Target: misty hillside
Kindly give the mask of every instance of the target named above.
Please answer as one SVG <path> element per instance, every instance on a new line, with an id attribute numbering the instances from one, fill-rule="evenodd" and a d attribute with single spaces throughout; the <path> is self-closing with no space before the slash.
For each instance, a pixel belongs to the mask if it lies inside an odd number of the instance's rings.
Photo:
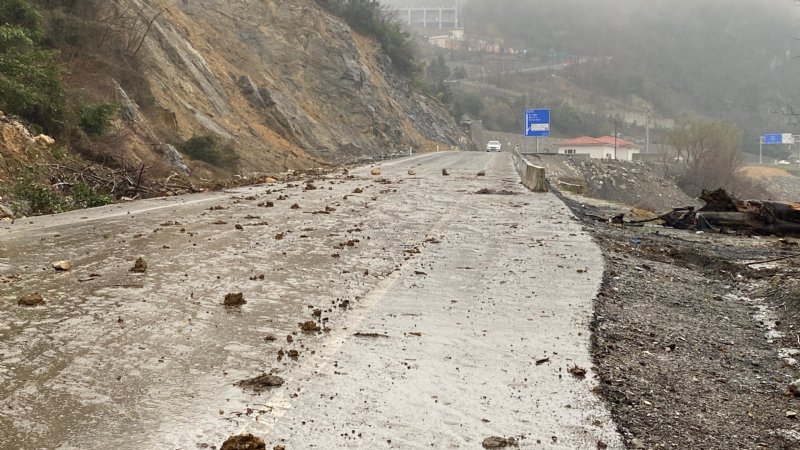
<path id="1" fill-rule="evenodd" d="M 555 54 L 564 57 L 586 58 L 586 62 L 568 69 L 565 76 L 580 88 L 621 100 L 632 97 L 643 99 L 661 116 L 674 117 L 691 113 L 732 120 L 740 125 L 746 145 L 754 144 L 759 134 L 782 126 L 787 118 L 780 113 L 787 105 L 800 104 L 800 63 L 795 59 L 800 53 L 800 26 L 794 2 L 765 0 L 648 1 L 628 0 L 567 0 L 556 2 L 533 0 L 468 0 L 463 10 L 465 26 L 468 32 L 487 37 L 502 38 L 504 46 L 525 50 L 525 57 L 533 61 L 548 62 Z"/>

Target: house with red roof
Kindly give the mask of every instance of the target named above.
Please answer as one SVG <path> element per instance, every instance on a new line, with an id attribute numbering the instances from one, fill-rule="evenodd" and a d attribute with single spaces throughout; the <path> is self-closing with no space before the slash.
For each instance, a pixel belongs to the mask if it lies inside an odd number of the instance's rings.
<path id="1" fill-rule="evenodd" d="M 606 136 L 595 138 L 586 136 L 578 137 L 578 138 L 563 140 L 556 144 L 559 154 L 572 155 L 587 155 L 591 158 L 596 159 L 615 159 L 631 161 L 634 157 L 633 155 L 640 153 L 641 149 L 636 145 L 628 141 L 610 136 Z"/>

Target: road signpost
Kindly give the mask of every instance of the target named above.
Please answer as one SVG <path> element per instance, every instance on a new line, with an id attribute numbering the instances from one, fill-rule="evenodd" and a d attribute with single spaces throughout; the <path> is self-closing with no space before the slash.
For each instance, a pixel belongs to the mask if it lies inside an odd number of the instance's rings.
<path id="1" fill-rule="evenodd" d="M 524 111 L 525 119 L 525 137 L 536 137 L 536 153 L 539 153 L 539 137 L 550 137 L 551 119 L 551 113 L 550 109 L 527 109 Z"/>
<path id="2" fill-rule="evenodd" d="M 791 145 L 795 143 L 795 137 L 790 133 L 769 133 L 761 136 L 759 150 L 759 164 L 763 164 L 763 145 L 777 145 L 786 144 Z"/>

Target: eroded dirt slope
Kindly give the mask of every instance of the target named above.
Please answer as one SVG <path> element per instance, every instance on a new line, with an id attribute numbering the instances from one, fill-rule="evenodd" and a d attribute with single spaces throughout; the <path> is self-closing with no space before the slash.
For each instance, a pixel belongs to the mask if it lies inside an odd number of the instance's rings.
<path id="1" fill-rule="evenodd" d="M 240 157 L 242 169 L 271 171 L 326 162 L 340 162 L 416 148 L 456 145 L 459 138 L 457 126 L 445 109 L 432 99 L 413 91 L 407 81 L 395 73 L 389 60 L 374 41 L 354 34 L 344 22 L 322 10 L 312 0 L 241 0 L 233 2 L 216 0 L 166 1 L 130 0 L 147 18 L 163 11 L 152 25 L 139 53 L 145 86 L 137 86 L 140 103 L 158 137 L 167 142 L 180 142 L 196 135 L 215 134 L 232 143 Z M 93 83 L 112 83 L 101 75 Z M 162 151 L 139 148 L 139 152 Z M 115 0 L 122 6 L 129 0 Z"/>

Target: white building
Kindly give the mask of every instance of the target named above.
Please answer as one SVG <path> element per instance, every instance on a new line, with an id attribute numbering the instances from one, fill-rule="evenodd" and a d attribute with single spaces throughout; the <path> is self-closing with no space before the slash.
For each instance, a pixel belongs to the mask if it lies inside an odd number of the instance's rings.
<path id="1" fill-rule="evenodd" d="M 615 159 L 631 161 L 634 157 L 633 155 L 640 153 L 641 149 L 633 143 L 619 138 L 615 138 L 610 136 L 606 136 L 595 138 L 584 136 L 573 139 L 563 140 L 556 145 L 559 154 L 572 155 L 589 155 L 590 158 L 597 159 Z"/>

